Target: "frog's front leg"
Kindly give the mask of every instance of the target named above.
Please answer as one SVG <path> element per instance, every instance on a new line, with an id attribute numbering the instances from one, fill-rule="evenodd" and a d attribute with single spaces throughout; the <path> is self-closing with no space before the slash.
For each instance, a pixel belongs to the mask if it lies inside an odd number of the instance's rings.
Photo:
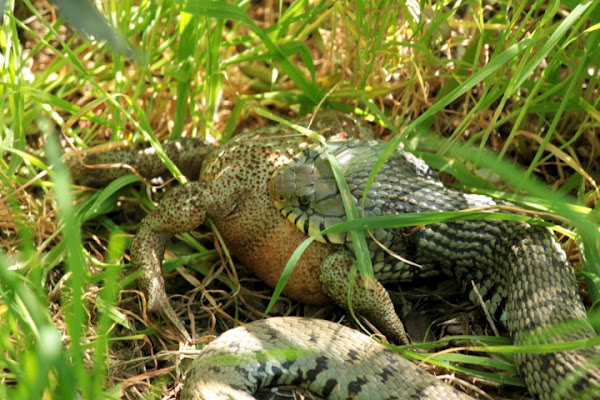
<path id="1" fill-rule="evenodd" d="M 384 333 L 389 340 L 395 343 L 409 344 L 409 340 L 402 323 L 395 311 L 393 304 L 386 289 L 377 281 L 368 283 L 361 278 L 356 270 L 356 279 L 351 283 L 352 270 L 355 260 L 355 256 L 349 249 L 340 246 L 327 256 L 320 266 L 319 275 L 322 290 L 340 306 L 348 309 L 348 292 L 352 291 L 351 297 L 353 310 L 361 314 L 365 317 Z"/>
<path id="2" fill-rule="evenodd" d="M 144 218 L 131 246 L 131 263 L 134 268 L 141 270 L 142 274 L 138 284 L 147 296 L 148 306 L 149 311 L 159 311 L 170 321 L 184 340 L 191 343 L 191 337 L 171 306 L 168 300 L 162 275 L 161 266 L 167 241 L 170 237 L 176 233 L 192 231 L 204 222 L 206 218 L 206 189 L 201 182 L 192 182 L 173 189 L 162 199 L 156 209 Z"/>

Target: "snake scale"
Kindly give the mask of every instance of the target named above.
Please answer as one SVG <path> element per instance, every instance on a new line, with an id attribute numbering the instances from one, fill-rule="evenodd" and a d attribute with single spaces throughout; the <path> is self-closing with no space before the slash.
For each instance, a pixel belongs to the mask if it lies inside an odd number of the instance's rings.
<path id="1" fill-rule="evenodd" d="M 212 217 L 231 253 L 268 284 L 274 287 L 291 252 L 304 240 L 306 234 L 314 234 L 346 217 L 323 149 L 283 126 L 261 132 L 241 135 L 215 151 L 199 141 L 200 157 L 187 154 L 185 148 L 176 144 L 166 149 L 172 159 L 184 164 L 204 158 L 199 180 L 172 189 L 142 223 L 131 249 L 132 264 L 144 272 L 141 285 L 148 295 L 149 309 L 162 311 L 179 331 L 187 335 L 165 295 L 160 265 L 167 242 L 174 233 L 190 231 Z M 373 240 L 369 242 L 375 273 L 380 281 L 404 280 L 441 272 L 455 276 L 468 287 L 473 280 L 489 311 L 505 324 L 515 344 L 554 343 L 597 336 L 585 317 L 572 270 L 549 229 L 524 222 L 483 220 L 450 222 L 419 227 L 376 230 L 370 233 L 385 247 L 420 266 L 405 263 L 383 251 Z M 451 398 L 463 395 L 437 381 L 362 334 L 326 321 L 286 318 L 277 318 L 251 323 L 228 332 L 207 346 L 191 367 L 182 398 L 253 398 L 248 393 L 262 386 L 293 382 L 302 384 L 328 398 L 403 399 Z M 426 164 L 399 149 L 384 165 L 368 193 L 364 211 L 367 216 L 412 212 L 457 210 L 497 204 L 489 197 L 459 193 L 443 186 Z M 582 350 L 535 354 L 516 354 L 516 360 L 529 391 L 538 398 L 600 398 L 600 372 L 597 347 Z M 323 237 L 324 243 L 313 242 L 302 257 L 283 292 L 294 300 L 320 305 L 330 298 L 343 307 L 347 302 L 348 274 L 354 261 L 352 247 L 345 234 Z M 383 148 L 384 143 L 364 140 L 330 143 L 354 197 L 361 199 L 367 177 Z M 403 328 L 383 287 L 363 288 L 357 280 L 353 300 L 354 310 L 364 315 L 394 342 L 404 341 Z M 348 137 L 365 137 L 359 123 L 346 115 L 322 113 L 321 123 L 317 118 L 312 129 L 335 135 L 338 130 Z M 103 170 L 94 177 L 71 160 L 75 180 L 100 187 L 102 178 L 115 177 Z M 140 171 L 144 165 L 161 166 L 145 151 L 126 161 Z M 101 155 L 86 164 L 116 162 Z"/>

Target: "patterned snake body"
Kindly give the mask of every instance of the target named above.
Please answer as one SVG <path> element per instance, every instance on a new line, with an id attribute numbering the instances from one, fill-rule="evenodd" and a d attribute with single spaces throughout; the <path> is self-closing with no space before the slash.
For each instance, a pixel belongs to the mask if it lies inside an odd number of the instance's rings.
<path id="1" fill-rule="evenodd" d="M 414 231 L 407 229 L 381 229 L 371 232 L 376 239 L 369 242 L 376 278 L 382 281 L 409 278 L 417 274 L 427 274 L 440 268 L 457 276 L 466 287 L 473 280 L 487 308 L 505 324 L 515 344 L 524 345 L 561 342 L 594 337 L 596 333 L 586 319 L 585 310 L 579 298 L 573 272 L 563 252 L 548 229 L 520 221 L 477 220 L 431 224 Z M 330 165 L 321 146 L 315 146 L 297 154 L 294 162 L 278 169 L 271 180 L 270 193 L 275 205 L 302 230 L 311 235 L 346 219 L 340 196 Z M 390 157 L 377 176 L 367 195 L 364 210 L 366 216 L 429 211 L 452 211 L 497 204 L 489 197 L 460 193 L 444 187 L 424 163 L 399 150 Z M 600 398 L 600 367 L 591 361 L 597 349 L 541 354 L 516 354 L 516 360 L 529 391 L 540 398 Z M 374 141 L 343 141 L 329 145 L 344 174 L 360 215 L 362 211 L 360 203 L 369 173 L 386 143 Z M 346 234 L 326 235 L 323 240 L 353 247 Z M 383 250 L 380 244 L 395 253 L 421 266 L 400 261 Z M 471 299 L 476 297 L 472 290 Z"/>
<path id="2" fill-rule="evenodd" d="M 244 400 L 255 399 L 251 394 L 264 387 L 280 385 L 297 385 L 328 399 L 382 400 L 403 399 L 458 400 L 471 398 L 419 369 L 405 359 L 367 336 L 347 327 L 329 321 L 294 317 L 278 317 L 254 322 L 228 331 L 206 346 L 198 358 L 193 361 L 181 400 L 222 400 L 229 399 Z"/>

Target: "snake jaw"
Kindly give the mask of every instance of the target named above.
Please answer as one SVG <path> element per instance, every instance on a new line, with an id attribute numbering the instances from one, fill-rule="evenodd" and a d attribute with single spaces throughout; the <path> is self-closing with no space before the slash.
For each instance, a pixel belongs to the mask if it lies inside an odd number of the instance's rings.
<path id="1" fill-rule="evenodd" d="M 300 164 L 294 164 L 283 166 L 275 171 L 269 183 L 269 193 L 271 201 L 282 214 L 308 236 L 316 236 L 316 240 L 323 243 L 345 244 L 349 236 L 344 232 L 336 232 L 324 235 L 319 235 L 323 230 L 344 220 L 346 213 L 340 199 L 339 191 L 329 165 L 317 161 Z"/>

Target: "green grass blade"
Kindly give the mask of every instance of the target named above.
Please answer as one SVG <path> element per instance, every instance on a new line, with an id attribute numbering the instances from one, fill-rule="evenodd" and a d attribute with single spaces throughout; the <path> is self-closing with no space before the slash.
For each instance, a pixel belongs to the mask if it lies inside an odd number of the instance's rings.
<path id="1" fill-rule="evenodd" d="M 321 101 L 322 97 L 322 92 L 314 83 L 307 80 L 304 75 L 295 65 L 291 63 L 277 45 L 273 43 L 266 33 L 237 5 L 218 0 L 214 0 L 201 2 L 192 2 L 185 0 L 178 0 L 177 2 L 182 9 L 190 13 L 215 18 L 231 20 L 244 24 L 251 28 L 255 34 L 259 37 L 267 49 L 274 54 L 274 59 L 280 64 L 282 69 L 297 86 L 300 91 L 315 105 Z"/>

